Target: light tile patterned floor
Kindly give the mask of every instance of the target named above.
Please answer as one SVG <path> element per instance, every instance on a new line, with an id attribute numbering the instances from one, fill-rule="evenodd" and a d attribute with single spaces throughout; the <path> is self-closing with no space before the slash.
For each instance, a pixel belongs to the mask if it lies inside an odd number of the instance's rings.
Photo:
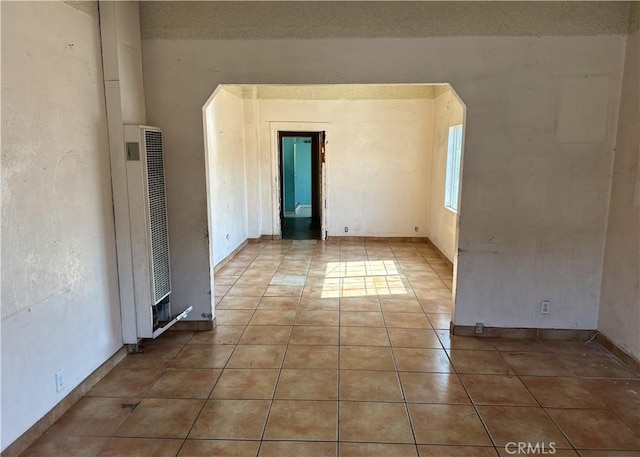
<path id="1" fill-rule="evenodd" d="M 640 379 L 594 344 L 449 337 L 451 271 L 427 244 L 372 242 L 281 242 L 250 244 L 215 276 L 218 329 L 208 332 L 169 331 L 156 341 L 145 342 L 145 354 L 128 356 L 22 455 L 66 457 L 113 456 L 279 456 L 385 456 L 518 456 L 515 443 L 530 443 L 539 454 L 553 443 L 556 456 L 638 456 L 640 452 Z"/>

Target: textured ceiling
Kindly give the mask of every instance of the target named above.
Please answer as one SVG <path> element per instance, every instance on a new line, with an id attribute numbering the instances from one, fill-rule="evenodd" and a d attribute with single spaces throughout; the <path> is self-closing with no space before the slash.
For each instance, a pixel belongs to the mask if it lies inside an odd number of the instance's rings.
<path id="1" fill-rule="evenodd" d="M 634 32 L 640 30 L 640 1 L 633 1 L 631 8 L 630 22 L 629 31 Z"/>
<path id="2" fill-rule="evenodd" d="M 481 1 L 477 2 L 454 2 L 406 1 L 374 2 L 364 1 L 268 2 L 262 1 L 246 2 L 224 1 L 220 2 L 198 1 L 142 1 L 141 6 L 142 39 L 318 39 L 360 37 L 366 38 L 454 36 L 534 36 L 539 35 L 562 36 L 618 35 L 628 33 L 630 21 L 630 2 L 530 2 L 526 1 L 506 2 Z"/>

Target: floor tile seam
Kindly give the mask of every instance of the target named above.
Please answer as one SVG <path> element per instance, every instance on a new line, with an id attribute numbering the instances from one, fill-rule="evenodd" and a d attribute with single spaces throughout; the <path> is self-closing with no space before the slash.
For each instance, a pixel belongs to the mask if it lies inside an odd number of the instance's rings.
<path id="1" fill-rule="evenodd" d="M 231 357 L 237 346 L 236 344 L 233 350 L 225 362 L 225 367 L 219 368 L 220 372 L 216 380 L 213 384 L 210 390 L 201 407 L 195 417 L 189 429 L 185 435 L 184 440 L 179 450 L 177 456 L 181 452 L 182 448 L 193 429 L 209 400 L 211 400 L 211 395 L 213 391 L 220 381 L 226 365 Z"/>
<path id="2" fill-rule="evenodd" d="M 506 375 L 490 373 L 460 373 L 458 376 L 460 382 L 467 391 L 472 404 L 479 406 L 498 406 L 518 408 L 532 408 L 539 407 L 543 409 L 545 408 L 538 399 L 519 376 L 515 375 L 507 374 Z M 517 378 L 520 383 L 525 388 L 527 392 L 536 403 L 536 405 L 519 405 L 496 403 L 481 403 L 475 402 L 471 396 L 471 394 L 468 390 L 466 385 L 462 379 L 464 375 L 479 376 L 502 376 L 513 377 Z"/>
<path id="3" fill-rule="evenodd" d="M 496 348 L 496 349 L 511 368 L 518 376 L 545 377 L 568 378 L 574 378 L 579 381 L 583 379 L 602 379 L 616 381 L 628 380 L 631 379 L 635 380 L 638 378 L 624 378 L 601 376 L 581 376 L 573 370 L 561 360 L 556 357 L 558 354 L 554 352 L 533 352 L 536 354 L 549 354 L 553 356 L 559 364 L 569 372 L 572 376 L 550 376 L 531 374 L 521 374 L 517 373 L 515 369 L 504 357 L 503 352 L 512 353 L 528 353 L 521 351 L 502 351 Z M 544 340 L 535 340 L 540 342 L 544 344 Z"/>
<path id="4" fill-rule="evenodd" d="M 159 380 L 164 374 L 169 367 L 169 361 L 162 368 L 153 380 L 145 390 L 140 395 L 124 396 L 120 396 L 106 397 L 109 398 L 124 398 L 131 397 L 138 398 L 141 400 L 137 403 L 136 407 L 145 399 L 153 387 Z M 186 344 L 178 353 L 174 358 L 186 348 Z M 128 357 L 137 355 L 129 353 L 127 356 Z M 123 367 L 123 369 L 134 368 L 132 367 Z M 90 391 L 82 397 L 83 399 Z M 95 398 L 95 395 L 90 397 Z M 104 395 L 101 397 L 105 397 Z"/>
<path id="5" fill-rule="evenodd" d="M 443 285 L 452 292 L 452 287 L 449 287 L 447 283 L 443 278 L 441 274 L 436 270 L 426 257 L 421 253 L 420 254 L 421 256 L 429 265 L 439 278 Z M 454 269 L 455 271 L 455 267 L 454 265 Z"/>
<path id="6" fill-rule="evenodd" d="M 627 420 L 618 413 L 615 409 L 611 408 L 609 410 L 623 423 L 634 433 L 640 438 L 640 429 L 637 430 L 633 428 Z M 640 414 L 640 409 L 636 411 L 638 411 L 638 414 Z"/>
<path id="7" fill-rule="evenodd" d="M 225 369 L 228 362 L 231 358 L 237 347 L 240 341 L 243 337 L 251 321 L 254 317 L 258 309 L 257 307 L 252 310 L 252 311 L 251 315 L 244 326 L 244 329 L 242 333 L 238 339 L 238 342 L 234 344 L 234 349 L 225 363 Z M 265 297 L 263 293 L 258 302 L 259 303 Z"/>
<path id="8" fill-rule="evenodd" d="M 640 380 L 640 372 L 638 373 L 617 357 L 614 354 L 598 343 L 594 343 L 594 347 L 612 361 L 616 362 L 624 367 L 633 376 L 630 378 L 605 378 L 608 379 L 627 379 Z M 542 343 L 545 340 L 541 340 Z"/>
<path id="9" fill-rule="evenodd" d="M 486 434 L 490 441 L 493 445 L 496 450 L 498 449 L 498 445 L 490 432 L 488 427 L 477 406 L 474 402 L 469 391 L 464 383 L 463 383 L 457 368 L 454 365 L 448 352 L 445 349 L 445 354 L 446 354 L 452 369 L 453 370 L 452 374 L 455 374 L 458 380 L 462 386 L 465 392 L 470 403 L 473 408 L 477 418 L 479 419 Z"/>
<path id="10" fill-rule="evenodd" d="M 110 436 L 106 437 L 102 437 L 104 438 L 108 438 L 96 453 L 95 455 L 98 456 L 107 446 L 112 439 L 116 438 L 118 437 L 113 436 Z M 117 426 L 119 427 L 123 424 L 121 424 Z M 25 453 L 27 449 L 30 449 L 28 448 L 24 451 Z M 182 445 L 179 446 L 182 447 Z M 184 444 L 184 439 L 183 442 Z M 177 453 L 176 456 L 178 455 Z M 131 414 L 130 412 L 129 414 Z M 30 445 L 29 447 L 31 447 Z M 21 453 L 20 455 L 22 455 Z M 117 431 L 117 428 L 116 429 Z M 115 434 L 115 431 L 114 432 Z"/>
<path id="11" fill-rule="evenodd" d="M 267 438 L 260 441 L 269 442 L 275 442 L 298 443 L 335 443 L 336 445 L 340 442 L 336 440 L 314 438 L 310 439 L 294 438 L 289 439 L 283 438 Z M 290 456 L 293 457 L 311 457 L 309 456 Z M 258 441 L 256 440 L 249 440 L 252 441 Z"/>
<path id="12" fill-rule="evenodd" d="M 59 437 L 96 438 L 118 438 L 115 434 L 125 421 L 130 417 L 134 410 L 135 409 L 131 409 L 129 413 L 123 418 L 122 418 L 114 428 L 113 431 L 107 434 L 95 433 L 75 433 L 74 431 L 62 433 L 51 433 L 50 430 L 60 419 L 50 426 L 41 436 Z"/>
<path id="13" fill-rule="evenodd" d="M 635 377 L 629 378 L 614 377 L 600 376 L 582 376 L 576 375 L 572 373 L 574 377 L 580 380 L 580 379 L 587 380 L 593 379 L 594 380 L 599 380 L 620 381 L 640 381 L 640 379 Z"/>
<path id="14" fill-rule="evenodd" d="M 526 384 L 522 378 L 522 376 L 517 373 L 504 357 L 500 351 L 497 351 L 508 366 L 512 369 L 514 374 L 508 376 L 515 376 L 518 380 L 531 396 L 535 401 L 538 407 L 542 410 L 544 414 L 551 422 L 562 435 L 566 441 L 569 445 L 571 450 L 574 450 L 577 454 L 577 449 L 564 431 L 548 412 L 546 407 L 544 407 L 538 399 Z M 536 407 L 534 406 L 523 406 L 503 405 L 503 407 L 512 407 L 516 408 L 531 407 Z M 490 405 L 480 405 L 483 406 L 492 406 Z M 548 408 L 551 409 L 557 409 L 555 408 Z"/>
<path id="15" fill-rule="evenodd" d="M 631 379 L 640 380 L 640 372 L 637 372 L 620 359 L 614 354 L 601 345 L 595 341 L 594 346 L 610 360 L 620 365 L 626 369 L 633 377 L 627 379 Z M 595 334 L 589 341 L 593 340 L 595 338 Z M 628 378 L 619 378 L 622 379 L 626 379 Z"/>
<path id="16" fill-rule="evenodd" d="M 614 409 L 610 408 L 605 409 L 583 408 L 570 408 L 548 407 L 543 407 L 546 413 L 554 424 L 561 432 L 565 438 L 567 442 L 571 445 L 574 450 L 578 451 L 578 449 L 585 450 L 593 448 L 582 448 L 576 447 L 573 443 L 560 427 L 560 426 L 550 415 L 547 410 L 559 410 L 570 411 L 574 410 L 593 411 L 610 411 L 617 418 L 634 434 L 640 438 L 640 434 L 635 430 L 621 417 L 617 413 Z M 616 449 L 607 449 L 610 450 L 618 450 Z M 624 448 L 619 450 L 625 450 Z"/>
<path id="17" fill-rule="evenodd" d="M 183 442 L 180 448 L 181 449 L 184 443 L 190 434 L 194 426 L 207 403 L 207 399 L 198 399 L 203 400 L 202 404 L 194 418 L 186 433 L 182 436 L 168 436 L 162 437 L 152 436 L 121 436 L 113 435 L 112 438 L 123 438 L 146 439 L 181 439 Z M 129 417 L 131 416 L 137 407 L 136 407 Z"/>
<path id="18" fill-rule="evenodd" d="M 397 362 L 395 354 L 391 345 L 391 340 L 388 327 L 386 325 L 386 320 L 385 322 L 385 331 L 390 344 L 390 350 L 397 382 L 400 389 L 403 404 L 405 413 L 407 418 L 413 440 L 413 443 L 419 456 L 417 440 L 412 418 L 410 413 L 406 395 L 404 387 L 401 381 L 400 373 Z M 384 314 L 383 319 L 384 321 Z"/>
<path id="19" fill-rule="evenodd" d="M 291 339 L 293 332 L 293 325 L 295 322 L 300 306 L 300 302 L 301 298 L 298 298 L 297 304 L 294 316 L 294 322 L 292 323 L 287 342 L 280 364 L 273 391 L 272 396 L 267 413 L 261 436 L 261 442 L 258 448 L 258 453 L 259 455 L 262 445 L 262 441 L 265 440 L 266 432 L 268 426 L 269 420 L 278 389 L 279 384 L 283 369 L 284 369 L 284 365 L 291 341 Z M 305 276 L 305 283 L 308 276 L 310 266 L 308 266 L 306 275 Z"/>
<path id="20" fill-rule="evenodd" d="M 187 440 L 186 436 L 185 439 L 183 439 L 181 444 L 180 445 L 176 454 L 176 457 L 180 455 L 183 449 L 186 444 Z M 189 430 L 189 432 L 187 435 L 188 438 L 188 434 L 191 432 Z M 194 423 L 195 425 L 195 420 Z M 205 403 L 206 405 L 206 402 Z"/>
<path id="21" fill-rule="evenodd" d="M 552 409 L 571 410 L 576 408 L 546 408 L 541 406 L 542 410 L 543 410 L 545 415 L 562 435 L 571 448 L 568 449 L 574 450 L 577 454 L 579 449 L 585 450 L 585 448 L 579 448 L 575 446 L 573 442 L 565 432 L 549 413 L 547 409 Z M 599 411 L 604 411 L 602 410 L 596 410 Z M 562 448 L 565 449 L 567 448 Z"/>

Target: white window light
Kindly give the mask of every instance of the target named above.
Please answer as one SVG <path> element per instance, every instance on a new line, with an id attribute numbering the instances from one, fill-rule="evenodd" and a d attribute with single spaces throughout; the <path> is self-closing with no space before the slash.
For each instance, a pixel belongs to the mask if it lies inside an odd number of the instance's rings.
<path id="1" fill-rule="evenodd" d="M 445 194 L 445 207 L 457 213 L 459 191 L 462 142 L 462 124 L 449 127 L 448 145 L 446 171 Z"/>

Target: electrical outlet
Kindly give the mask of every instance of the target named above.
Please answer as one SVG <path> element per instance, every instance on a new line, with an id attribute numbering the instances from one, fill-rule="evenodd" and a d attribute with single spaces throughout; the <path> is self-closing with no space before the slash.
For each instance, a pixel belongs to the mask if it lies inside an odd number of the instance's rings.
<path id="1" fill-rule="evenodd" d="M 550 310 L 550 301 L 546 300 L 542 300 L 544 301 L 541 301 L 540 309 L 540 313 L 543 314 L 548 314 Z"/>
<path id="2" fill-rule="evenodd" d="M 60 392 L 64 390 L 65 389 L 64 374 L 64 369 L 62 369 L 55 373 L 56 387 L 56 392 Z"/>
<path id="3" fill-rule="evenodd" d="M 419 228 L 418 226 L 415 226 L 414 230 L 416 231 L 414 232 L 418 232 Z"/>
<path id="4" fill-rule="evenodd" d="M 478 334 L 483 334 L 484 332 L 484 324 L 482 323 L 476 323 L 475 326 L 475 333 Z"/>
<path id="5" fill-rule="evenodd" d="M 344 228 L 344 232 L 347 233 L 349 229 L 348 228 L 346 225 Z"/>

